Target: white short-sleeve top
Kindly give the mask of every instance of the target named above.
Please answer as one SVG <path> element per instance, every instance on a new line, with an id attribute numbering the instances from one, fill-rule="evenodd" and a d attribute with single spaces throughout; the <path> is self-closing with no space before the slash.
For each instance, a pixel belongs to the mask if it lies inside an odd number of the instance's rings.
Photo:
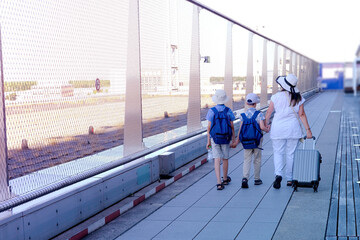
<path id="1" fill-rule="evenodd" d="M 271 139 L 297 139 L 303 137 L 302 134 L 300 123 L 297 117 L 299 110 L 299 106 L 303 104 L 306 100 L 302 97 L 301 101 L 293 107 L 294 111 L 290 105 L 290 93 L 286 91 L 282 91 L 277 93 L 271 97 L 271 101 L 273 102 L 275 111 L 274 117 L 271 125 L 270 136 Z"/>

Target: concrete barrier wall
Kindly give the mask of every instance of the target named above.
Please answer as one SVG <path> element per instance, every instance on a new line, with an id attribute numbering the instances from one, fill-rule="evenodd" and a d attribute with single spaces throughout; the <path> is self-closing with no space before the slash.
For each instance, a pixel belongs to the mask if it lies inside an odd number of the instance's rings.
<path id="1" fill-rule="evenodd" d="M 48 239 L 55 236 L 99 212 L 142 188 L 159 179 L 159 165 L 157 156 L 149 159 L 143 158 L 85 180 L 26 203 L 14 208 L 10 211 L 2 212 L 0 216 L 0 239 Z"/>

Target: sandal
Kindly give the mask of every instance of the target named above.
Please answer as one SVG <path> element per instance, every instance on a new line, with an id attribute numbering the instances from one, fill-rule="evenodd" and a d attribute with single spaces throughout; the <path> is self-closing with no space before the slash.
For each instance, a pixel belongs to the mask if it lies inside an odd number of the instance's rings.
<path id="1" fill-rule="evenodd" d="M 227 179 L 222 181 L 223 186 L 224 185 L 228 185 L 231 181 L 231 180 L 230 176 L 227 176 Z"/>
<path id="2" fill-rule="evenodd" d="M 249 188 L 248 183 L 248 182 L 247 178 L 243 178 L 242 181 L 242 188 Z"/>
<path id="3" fill-rule="evenodd" d="M 224 185 L 222 184 L 218 184 L 216 186 L 218 191 L 219 190 L 223 190 L 224 189 Z"/>

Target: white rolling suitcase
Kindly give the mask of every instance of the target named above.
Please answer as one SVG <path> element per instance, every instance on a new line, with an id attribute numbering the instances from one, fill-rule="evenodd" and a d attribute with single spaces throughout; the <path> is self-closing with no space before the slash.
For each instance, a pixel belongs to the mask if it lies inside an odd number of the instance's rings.
<path id="1" fill-rule="evenodd" d="M 298 148 L 295 152 L 293 167 L 293 180 L 292 185 L 295 191 L 296 191 L 298 187 L 310 187 L 314 189 L 316 193 L 318 188 L 320 179 L 320 171 L 321 155 L 318 150 L 315 149 L 315 136 L 312 140 L 313 141 L 313 145 L 312 149 L 305 149 L 305 142 L 311 139 L 305 139 L 303 143 L 303 148 Z"/>

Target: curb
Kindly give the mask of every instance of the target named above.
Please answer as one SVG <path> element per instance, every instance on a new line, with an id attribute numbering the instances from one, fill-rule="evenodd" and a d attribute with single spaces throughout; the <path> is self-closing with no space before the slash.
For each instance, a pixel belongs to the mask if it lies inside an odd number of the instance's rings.
<path id="1" fill-rule="evenodd" d="M 106 216 L 91 224 L 85 229 L 82 230 L 71 237 L 66 240 L 79 240 L 91 233 L 120 216 L 122 214 L 144 201 L 144 200 L 157 193 L 166 187 L 170 185 L 180 179 L 184 176 L 207 162 L 206 158 L 193 165 L 189 168 L 169 179 L 150 190 L 136 199 L 121 207 L 117 210 Z"/>

